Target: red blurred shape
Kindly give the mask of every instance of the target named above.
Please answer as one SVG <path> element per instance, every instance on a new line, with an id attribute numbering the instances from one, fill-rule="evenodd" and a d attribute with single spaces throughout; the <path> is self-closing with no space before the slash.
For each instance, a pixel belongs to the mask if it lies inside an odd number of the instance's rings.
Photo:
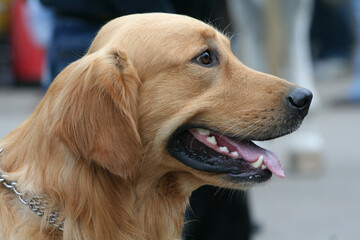
<path id="1" fill-rule="evenodd" d="M 32 38 L 26 23 L 25 8 L 25 0 L 14 0 L 12 4 L 11 13 L 10 41 L 10 43 L 13 70 L 16 81 L 21 84 L 36 84 L 40 83 L 44 63 L 45 51 L 44 49 L 36 44 Z"/>

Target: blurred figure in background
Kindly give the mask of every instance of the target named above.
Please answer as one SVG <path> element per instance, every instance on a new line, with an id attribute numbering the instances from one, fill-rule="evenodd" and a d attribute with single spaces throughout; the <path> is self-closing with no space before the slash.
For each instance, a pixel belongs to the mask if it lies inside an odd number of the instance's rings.
<path id="1" fill-rule="evenodd" d="M 352 84 L 350 88 L 348 99 L 351 102 L 360 103 L 360 1 L 356 0 L 351 0 L 351 3 L 355 21 L 355 39 L 354 70 L 354 75 Z"/>
<path id="2" fill-rule="evenodd" d="M 48 60 L 46 56 L 47 50 L 50 48 L 51 44 L 54 23 L 53 20 L 54 18 L 52 10 L 43 6 L 40 2 L 40 0 L 27 0 L 26 3 L 26 17 L 25 17 L 27 25 L 28 25 L 29 33 L 37 46 L 38 46 L 45 51 L 45 57 L 41 60 L 43 61 L 42 66 L 41 82 L 43 83 L 47 81 L 51 78 L 48 65 L 49 64 Z"/>

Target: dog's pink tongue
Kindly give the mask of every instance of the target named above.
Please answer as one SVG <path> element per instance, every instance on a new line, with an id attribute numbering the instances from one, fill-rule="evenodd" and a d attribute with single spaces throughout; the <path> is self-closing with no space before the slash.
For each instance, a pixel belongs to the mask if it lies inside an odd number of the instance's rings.
<path id="1" fill-rule="evenodd" d="M 243 159 L 249 162 L 255 162 L 262 155 L 264 158 L 264 162 L 263 162 L 270 171 L 277 176 L 284 179 L 285 175 L 284 170 L 278 158 L 275 154 L 270 151 L 260 147 L 255 144 L 251 142 L 243 143 L 239 142 L 235 142 L 229 138 L 225 137 L 226 136 L 222 136 L 220 137 L 222 144 L 226 145 L 230 145 L 234 148 L 236 148 L 236 150 Z"/>

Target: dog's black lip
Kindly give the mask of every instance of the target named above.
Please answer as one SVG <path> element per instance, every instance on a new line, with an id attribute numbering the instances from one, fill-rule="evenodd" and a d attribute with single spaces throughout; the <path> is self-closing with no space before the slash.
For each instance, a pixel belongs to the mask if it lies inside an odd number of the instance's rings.
<path id="1" fill-rule="evenodd" d="M 169 154 L 173 157 L 191 168 L 205 172 L 208 172 L 222 174 L 226 174 L 225 180 L 238 183 L 239 182 L 248 182 L 258 183 L 266 181 L 271 178 L 272 174 L 268 169 L 263 170 L 259 168 L 255 168 L 248 162 L 241 158 L 232 158 L 216 153 L 217 157 L 214 161 L 217 164 L 212 164 L 211 161 L 207 162 L 197 160 L 193 157 L 191 157 L 192 151 L 183 144 L 180 143 L 180 137 L 184 134 L 190 134 L 188 130 L 194 128 L 200 128 L 207 129 L 213 132 L 220 132 L 211 128 L 202 125 L 194 124 L 188 124 L 182 126 L 175 131 L 169 140 L 167 147 Z M 201 144 L 209 151 L 214 151 L 203 144 L 199 142 L 195 139 L 196 142 Z M 239 137 L 230 137 L 236 141 Z M 243 141 L 250 141 L 250 139 L 240 139 Z"/>

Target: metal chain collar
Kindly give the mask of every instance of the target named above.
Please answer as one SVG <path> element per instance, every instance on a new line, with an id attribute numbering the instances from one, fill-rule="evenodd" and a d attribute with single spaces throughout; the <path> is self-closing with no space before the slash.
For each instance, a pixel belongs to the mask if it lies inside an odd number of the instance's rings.
<path id="1" fill-rule="evenodd" d="M 45 195 L 41 194 L 42 195 L 28 196 L 20 192 L 16 189 L 17 182 L 13 180 L 9 180 L 5 179 L 9 176 L 5 175 L 0 169 L 0 186 L 2 183 L 2 185 L 11 190 L 17 195 L 21 203 L 28 206 L 30 210 L 37 214 L 38 216 L 42 217 L 44 214 L 45 210 L 49 203 L 48 199 Z M 61 220 L 59 211 L 54 211 L 56 212 L 51 212 L 49 216 L 47 218 L 47 222 L 59 229 L 59 230 L 63 231 L 64 224 L 64 220 Z M 0 154 L 3 150 L 4 149 L 0 149 Z"/>

